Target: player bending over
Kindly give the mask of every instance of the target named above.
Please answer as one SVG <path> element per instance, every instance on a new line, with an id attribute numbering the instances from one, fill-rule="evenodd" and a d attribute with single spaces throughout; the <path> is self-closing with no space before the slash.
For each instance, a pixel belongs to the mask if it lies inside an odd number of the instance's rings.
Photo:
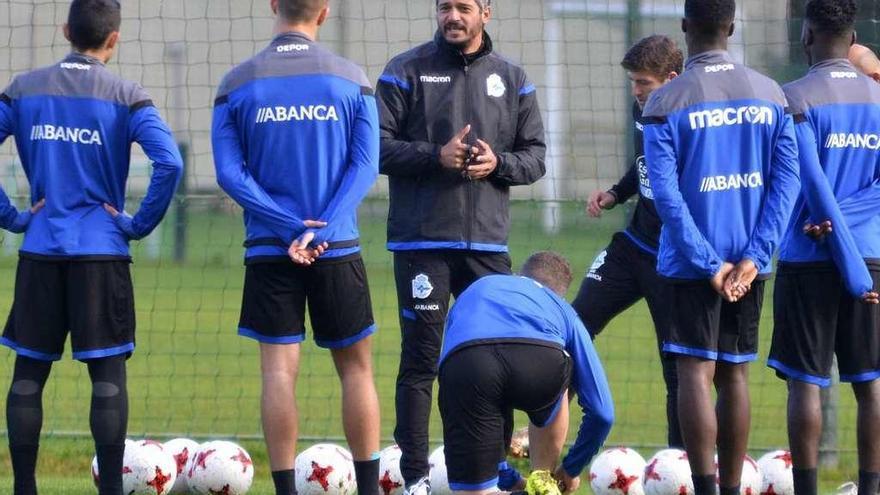
<path id="1" fill-rule="evenodd" d="M 530 457 L 533 470 L 550 470 L 568 493 L 579 486 L 579 475 L 607 437 L 613 421 L 613 404 L 603 369 L 588 334 L 576 312 L 563 298 L 572 280 L 570 265 L 556 253 L 540 252 L 531 256 L 522 267 L 522 275 L 492 275 L 481 278 L 462 293 L 451 310 L 441 353 L 439 377 L 439 404 L 443 423 L 445 452 L 449 483 L 452 491 L 477 494 L 496 491 L 499 464 L 506 457 L 505 425 L 512 421 L 513 409 L 524 411 L 529 417 Z M 570 384 L 577 394 L 584 416 L 575 441 L 560 466 L 558 461 L 568 430 L 566 394 Z"/>
<path id="2" fill-rule="evenodd" d="M 775 82 L 735 62 L 726 50 L 728 38 L 734 31 L 735 0 L 686 0 L 683 26 L 690 56 L 683 74 L 652 94 L 643 112 L 645 123 L 645 156 L 657 210 L 663 222 L 658 259 L 658 272 L 671 281 L 672 329 L 662 349 L 677 355 L 679 420 L 693 475 L 696 495 L 715 494 L 716 486 L 715 448 L 717 444 L 721 495 L 737 495 L 750 426 L 750 408 L 747 384 L 749 362 L 756 358 L 764 279 L 771 271 L 771 257 L 791 211 L 799 188 L 797 154 L 792 119 L 786 114 L 784 94 Z M 712 398 L 713 383 L 717 392 L 717 410 Z"/>
<path id="3" fill-rule="evenodd" d="M 212 137 L 218 184 L 243 207 L 246 230 L 246 270 L 239 334 L 260 342 L 262 379 L 261 418 L 277 495 L 295 494 L 294 471 L 298 425 L 295 386 L 299 367 L 300 343 L 304 338 L 306 302 L 318 346 L 330 349 L 342 386 L 343 428 L 354 457 L 359 494 L 370 495 L 378 492 L 379 407 L 373 379 L 370 336 L 375 330 L 367 279 L 359 247 L 356 209 L 378 175 L 379 139 L 377 108 L 372 88 L 360 67 L 332 53 L 315 41 L 319 29 L 329 15 L 328 0 L 271 0 L 271 8 L 275 16 L 274 37 L 269 46 L 228 73 L 219 87 L 215 104 Z"/>
<path id="4" fill-rule="evenodd" d="M 572 304 L 593 337 L 599 334 L 610 320 L 644 297 L 650 310 L 657 339 L 667 396 L 668 446 L 683 447 L 676 409 L 677 380 L 674 356 L 662 351 L 662 343 L 669 331 L 670 315 L 669 286 L 657 273 L 657 251 L 662 223 L 656 211 L 644 157 L 642 109 L 651 93 L 682 73 L 683 56 L 673 40 L 665 36 L 655 35 L 639 40 L 626 54 L 621 64 L 627 72 L 632 86 L 635 154 L 633 164 L 624 177 L 608 191 L 597 191 L 590 195 L 586 209 L 591 217 L 600 217 L 602 209 L 611 209 L 638 193 L 638 202 L 629 226 L 624 231 L 616 233 L 611 242 L 598 256 L 584 278 L 577 296 Z"/>
<path id="5" fill-rule="evenodd" d="M 839 217 L 833 220 L 816 209 L 808 197 L 799 198 L 781 246 L 774 298 L 774 335 L 768 363 L 788 384 L 788 429 L 793 465 L 795 495 L 817 494 L 817 471 L 822 420 L 819 388 L 829 386 L 833 358 L 836 351 L 841 381 L 851 383 L 857 403 L 857 441 L 859 457 L 859 495 L 877 494 L 880 478 L 880 312 L 875 293 L 862 294 L 864 287 L 847 291 L 847 261 L 854 261 L 864 271 L 865 263 L 870 270 L 866 287 L 880 287 L 880 217 L 876 216 L 880 202 L 880 154 L 865 139 L 876 139 L 877 124 L 880 120 L 880 85 L 861 73 L 846 59 L 855 35 L 856 4 L 854 0 L 812 0 L 807 3 L 802 40 L 811 67 L 806 76 L 783 87 L 795 120 L 802 171 L 804 197 L 818 189 L 807 182 L 808 166 L 825 171 L 819 177 L 829 185 L 839 205 Z M 860 240 L 850 260 L 843 259 L 836 244 L 843 235 Z M 818 242 L 826 235 L 831 242 Z M 812 222 L 820 224 L 811 229 Z"/>
<path id="6" fill-rule="evenodd" d="M 15 495 L 36 494 L 35 470 L 42 419 L 42 391 L 54 361 L 60 359 L 69 330 L 74 359 L 86 362 L 92 384 L 90 423 L 101 474 L 98 489 L 101 494 L 122 495 L 122 466 L 128 415 L 126 361 L 135 349 L 135 314 L 130 270 L 129 240 L 142 238 L 153 230 L 166 212 L 182 170 L 182 160 L 170 131 L 144 90 L 136 83 L 123 80 L 105 67 L 119 43 L 120 5 L 116 0 L 73 0 L 63 30 L 73 49 L 61 62 L 17 76 L 0 97 L 0 142 L 13 135 L 30 187 L 31 209 L 19 214 L 0 190 L 0 227 L 25 234 L 18 263 L 13 306 L 1 342 L 18 353 L 6 407 Z M 132 142 L 138 142 L 154 165 L 147 194 L 134 218 L 123 212 Z"/>

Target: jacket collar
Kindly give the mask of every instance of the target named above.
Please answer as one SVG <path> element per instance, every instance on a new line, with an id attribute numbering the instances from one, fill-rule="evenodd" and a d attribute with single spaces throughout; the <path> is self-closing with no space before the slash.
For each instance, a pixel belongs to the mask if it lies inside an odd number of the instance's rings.
<path id="1" fill-rule="evenodd" d="M 685 64 L 685 70 L 688 70 L 695 66 L 702 65 L 711 65 L 729 63 L 735 63 L 735 62 L 727 50 L 712 50 L 697 54 L 688 58 Z"/>
<path id="2" fill-rule="evenodd" d="M 478 51 L 473 54 L 468 55 L 464 55 L 458 47 L 447 42 L 439 29 L 435 33 L 433 42 L 441 52 L 460 61 L 465 65 L 469 65 L 493 52 L 493 44 L 491 38 L 487 32 L 483 30 L 483 39 L 481 47 Z"/>
<path id="3" fill-rule="evenodd" d="M 816 63 L 810 67 L 809 72 L 814 72 L 822 70 L 837 69 L 844 71 L 851 71 L 858 72 L 856 68 L 850 63 L 848 59 L 828 59 Z"/>
<path id="4" fill-rule="evenodd" d="M 310 44 L 315 42 L 303 33 L 296 31 L 290 31 L 288 32 L 284 32 L 277 35 L 271 40 L 270 46 L 278 46 L 284 44 L 289 44 L 298 42 Z"/>
<path id="5" fill-rule="evenodd" d="M 94 65 L 104 66 L 105 64 L 97 58 L 75 51 L 68 54 L 62 61 L 68 63 L 76 63 Z"/>

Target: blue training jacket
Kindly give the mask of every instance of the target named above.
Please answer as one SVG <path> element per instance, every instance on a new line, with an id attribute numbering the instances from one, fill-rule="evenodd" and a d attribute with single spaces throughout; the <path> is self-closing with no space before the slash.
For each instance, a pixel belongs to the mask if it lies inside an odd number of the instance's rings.
<path id="1" fill-rule="evenodd" d="M 316 231 L 315 243 L 328 242 L 331 247 L 321 258 L 339 257 L 359 252 L 356 209 L 378 176 L 379 136 L 377 107 L 371 86 L 362 70 L 353 63 L 334 54 L 300 33 L 291 32 L 276 36 L 267 48 L 229 72 L 222 81 L 216 98 L 213 118 L 212 141 L 218 184 L 243 207 L 248 260 L 285 257 L 290 243 L 305 232 L 304 220 L 323 220 L 329 225 Z"/>
<path id="2" fill-rule="evenodd" d="M 573 308 L 564 300 L 532 279 L 513 275 L 491 275 L 479 279 L 464 291 L 456 301 L 449 313 L 440 359 L 441 364 L 453 351 L 466 346 L 513 340 L 519 342 L 531 340 L 556 344 L 571 356 L 573 367 L 572 385 L 577 394 L 584 416 L 575 441 L 562 463 L 566 472 L 573 476 L 579 475 L 607 438 L 613 422 L 614 412 L 611 394 L 603 369 L 589 334 Z"/>
<path id="3" fill-rule="evenodd" d="M 0 143 L 12 134 L 30 187 L 31 204 L 46 198 L 45 207 L 31 218 L 29 211 L 19 213 L 0 189 L 0 227 L 25 234 L 21 254 L 27 256 L 76 259 L 115 258 L 128 259 L 129 253 L 128 240 L 143 238 L 155 228 L 166 212 L 182 171 L 182 159 L 170 131 L 143 88 L 112 73 L 97 59 L 78 53 L 72 53 L 58 63 L 17 76 L 0 97 Z M 129 171 L 131 142 L 137 142 L 153 163 L 153 171 L 147 193 L 134 217 L 122 214 L 114 219 L 103 207 L 105 202 L 123 212 L 125 204 L 125 186 Z"/>
<path id="4" fill-rule="evenodd" d="M 735 263 L 745 259 L 754 261 L 760 273 L 766 276 L 771 270 L 771 258 L 788 220 L 799 189 L 797 149 L 792 117 L 786 113 L 786 102 L 781 88 L 769 78 L 733 61 L 727 52 L 718 50 L 698 54 L 688 60 L 683 74 L 653 93 L 645 108 L 645 154 L 658 212 L 663 222 L 658 259 L 658 272 L 667 277 L 685 279 L 707 279 L 716 274 L 724 261 Z"/>
<path id="5" fill-rule="evenodd" d="M 832 59 L 815 64 L 806 76 L 783 87 L 795 119 L 804 179 L 803 193 L 796 204 L 792 218 L 780 248 L 780 260 L 787 262 L 814 262 L 834 259 L 844 275 L 851 294 L 858 296 L 871 289 L 872 281 L 863 259 L 880 259 L 880 135 L 880 85 L 858 71 L 846 59 Z M 817 223 L 832 218 L 833 230 L 828 243 L 815 241 L 802 233 L 805 222 Z M 822 172 L 818 184 L 807 184 L 807 169 L 818 164 Z M 816 196 L 819 191 L 828 191 L 830 197 L 822 204 L 822 195 Z"/>

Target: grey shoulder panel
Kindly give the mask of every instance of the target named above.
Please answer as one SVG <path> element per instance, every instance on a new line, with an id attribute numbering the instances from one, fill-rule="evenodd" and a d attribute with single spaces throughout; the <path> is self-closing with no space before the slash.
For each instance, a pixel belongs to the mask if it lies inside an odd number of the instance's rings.
<path id="1" fill-rule="evenodd" d="M 278 51 L 285 47 L 268 47 L 250 59 L 235 67 L 225 76 L 218 89 L 216 102 L 222 102 L 237 89 L 253 81 L 264 78 L 306 75 L 325 75 L 343 78 L 361 87 L 373 88 L 363 70 L 356 64 L 316 44 L 300 44 L 301 50 L 296 52 Z"/>
<path id="2" fill-rule="evenodd" d="M 151 99 L 138 83 L 121 78 L 101 65 L 73 64 L 61 63 L 29 72 L 17 77 L 8 90 L 8 96 L 13 99 L 31 96 L 59 96 L 92 98 L 130 107 L 137 105 L 142 106 Z"/>
<path id="3" fill-rule="evenodd" d="M 815 71 L 809 73 L 804 77 L 785 86 L 785 91 L 792 108 L 792 113 L 798 114 L 806 112 L 815 107 L 837 104 L 880 104 L 880 86 L 872 79 L 857 71 Z"/>

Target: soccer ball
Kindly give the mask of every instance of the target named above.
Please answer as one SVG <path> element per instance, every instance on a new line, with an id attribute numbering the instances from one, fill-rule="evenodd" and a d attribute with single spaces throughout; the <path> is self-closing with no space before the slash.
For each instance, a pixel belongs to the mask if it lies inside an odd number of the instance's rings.
<path id="1" fill-rule="evenodd" d="M 392 445 L 382 450 L 380 454 L 380 476 L 378 482 L 380 489 L 384 495 L 400 495 L 404 489 L 404 481 L 400 469 L 400 458 L 402 453 L 400 449 L 397 445 Z"/>
<path id="2" fill-rule="evenodd" d="M 678 449 L 667 449 L 657 452 L 646 464 L 643 481 L 645 495 L 694 495 L 694 490 L 690 467 L 686 453 Z"/>
<path id="3" fill-rule="evenodd" d="M 163 447 L 161 443 L 151 440 L 143 440 L 126 445 L 124 455 L 122 472 L 123 484 L 123 492 L 127 494 L 148 495 L 167 495 L 174 484 L 177 473 L 175 460 Z"/>
<path id="4" fill-rule="evenodd" d="M 337 445 L 324 443 L 313 445 L 298 455 L 295 462 L 297 492 L 301 495 L 353 495 L 356 491 L 356 482 L 353 461 L 350 453 L 342 447 Z"/>
<path id="5" fill-rule="evenodd" d="M 444 448 L 442 445 L 431 453 L 428 460 L 430 468 L 430 482 L 432 495 L 451 495 L 452 491 L 449 485 Z"/>
<path id="6" fill-rule="evenodd" d="M 792 465 L 790 452 L 783 450 L 778 450 L 767 453 L 757 461 L 762 478 L 760 493 L 762 495 L 794 495 Z"/>
<path id="7" fill-rule="evenodd" d="M 192 492 L 205 495 L 219 494 L 230 495 L 240 495 L 245 493 L 250 489 L 254 474 L 254 467 L 251 459 L 247 452 L 237 444 L 227 441 L 213 441 L 202 444 L 192 456 L 189 462 L 187 472 L 187 486 Z"/>
<path id="8" fill-rule="evenodd" d="M 647 463 L 636 451 L 624 447 L 620 447 L 607 450 L 601 453 L 593 462 L 590 469 L 590 483 L 595 495 L 644 495 L 643 478 Z"/>
<path id="9" fill-rule="evenodd" d="M 169 493 L 174 494 L 184 494 L 189 492 L 188 483 L 188 478 L 185 473 L 188 468 L 189 461 L 195 454 L 199 448 L 199 444 L 191 439 L 181 438 L 176 438 L 166 442 L 163 445 L 165 449 L 175 460 L 177 468 L 177 476 L 174 484 Z"/>
<path id="10" fill-rule="evenodd" d="M 99 474 L 98 461 L 97 456 L 94 456 L 91 465 L 91 475 L 95 486 L 98 487 L 99 485 Z"/>
<path id="11" fill-rule="evenodd" d="M 762 478 L 759 466 L 755 460 L 746 454 L 744 461 L 741 478 L 741 495 L 759 495 L 762 483 Z"/>

